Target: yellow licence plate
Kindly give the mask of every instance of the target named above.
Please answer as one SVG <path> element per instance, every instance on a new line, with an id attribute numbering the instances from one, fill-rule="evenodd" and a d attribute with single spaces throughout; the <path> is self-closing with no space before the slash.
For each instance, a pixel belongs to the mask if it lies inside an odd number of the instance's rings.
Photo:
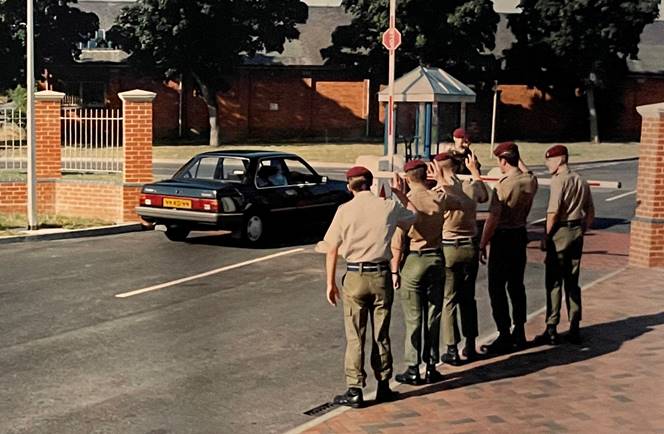
<path id="1" fill-rule="evenodd" d="M 192 205 L 191 200 L 176 199 L 168 198 L 164 198 L 163 201 L 163 207 L 178 208 L 182 208 L 191 209 Z"/>

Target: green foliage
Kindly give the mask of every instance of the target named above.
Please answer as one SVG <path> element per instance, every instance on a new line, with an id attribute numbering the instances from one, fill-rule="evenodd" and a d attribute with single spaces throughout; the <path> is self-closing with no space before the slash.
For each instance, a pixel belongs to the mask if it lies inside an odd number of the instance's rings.
<path id="1" fill-rule="evenodd" d="M 635 0 L 629 1 L 596 0 L 522 0 L 519 6 L 523 13 L 511 15 L 509 25 L 518 40 L 506 54 L 508 69 L 513 75 L 530 84 L 544 89 L 570 94 L 572 89 L 591 85 L 601 87 L 607 85 L 626 72 L 626 59 L 637 57 L 639 40 L 644 26 L 654 21 L 658 15 L 659 0 Z"/>
<path id="2" fill-rule="evenodd" d="M 37 77 L 44 68 L 49 68 L 53 65 L 62 65 L 71 64 L 80 53 L 76 46 L 80 42 L 85 42 L 94 32 L 98 27 L 98 19 L 95 14 L 83 12 L 77 8 L 71 6 L 77 0 L 34 0 L 35 44 L 35 69 Z M 0 70 L 0 89 L 10 89 L 20 83 L 25 83 L 25 55 L 26 25 L 27 17 L 25 0 L 0 0 L 0 56 L 2 63 Z"/>
<path id="3" fill-rule="evenodd" d="M 495 34 L 499 16 L 494 12 L 492 0 L 399 0 L 397 4 L 396 25 L 402 34 L 402 45 L 397 51 L 397 76 L 406 72 L 419 65 L 425 65 L 442 67 L 463 81 L 474 82 L 488 79 L 495 69 L 494 57 L 489 52 L 495 47 Z M 343 0 L 342 5 L 353 15 L 352 24 L 338 27 L 332 37 L 333 45 L 321 51 L 328 63 L 344 65 L 369 74 L 374 77 L 385 81 L 387 74 L 387 51 L 382 45 L 382 33 L 388 28 L 389 8 L 388 0 Z"/>
<path id="4" fill-rule="evenodd" d="M 261 51 L 283 51 L 284 42 L 300 37 L 295 25 L 306 21 L 308 14 L 307 5 L 299 0 L 138 0 L 135 4 L 123 10 L 115 25 L 106 35 L 112 42 L 131 54 L 130 62 L 144 74 L 152 74 L 158 77 L 177 78 L 181 75 L 186 83 L 193 79 L 208 107 L 210 122 L 210 145 L 219 145 L 219 132 L 216 120 L 217 114 L 216 92 L 228 89 L 234 70 L 243 63 L 245 59 Z"/>
<path id="5" fill-rule="evenodd" d="M 25 87 L 18 85 L 14 89 L 10 89 L 7 93 L 9 100 L 16 104 L 16 108 L 23 112 L 26 112 L 27 102 L 27 92 Z"/>
<path id="6" fill-rule="evenodd" d="M 131 61 L 145 71 L 156 73 L 161 76 L 172 77 L 183 74 L 193 77 L 198 81 L 216 89 L 228 86 L 227 77 L 233 73 L 235 68 L 243 63 L 243 59 L 254 55 L 261 50 L 282 52 L 285 41 L 295 39 L 300 35 L 295 24 L 305 22 L 308 14 L 307 6 L 299 0 L 216 0 L 139 0 L 133 5 L 124 9 L 116 24 L 107 35 L 112 41 L 132 54 Z"/>

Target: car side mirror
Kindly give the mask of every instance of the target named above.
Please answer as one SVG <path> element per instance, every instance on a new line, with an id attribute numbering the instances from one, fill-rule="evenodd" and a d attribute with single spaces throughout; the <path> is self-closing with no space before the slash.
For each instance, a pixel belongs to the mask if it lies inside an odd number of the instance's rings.
<path id="1" fill-rule="evenodd" d="M 321 184 L 322 182 L 323 184 L 328 182 L 328 177 L 326 176 L 321 176 L 320 180 Z"/>

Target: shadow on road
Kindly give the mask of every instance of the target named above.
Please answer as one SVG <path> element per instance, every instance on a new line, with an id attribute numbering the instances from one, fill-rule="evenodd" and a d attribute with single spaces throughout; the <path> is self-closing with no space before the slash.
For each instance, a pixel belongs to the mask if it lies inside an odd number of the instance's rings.
<path id="1" fill-rule="evenodd" d="M 186 243 L 196 245 L 207 245 L 242 248 L 252 248 L 258 250 L 262 250 L 305 245 L 314 244 L 323 239 L 327 227 L 311 224 L 296 228 L 282 228 L 274 229 L 271 236 L 263 243 L 257 246 L 250 246 L 237 235 L 229 234 L 200 235 L 187 238 Z"/>
<path id="2" fill-rule="evenodd" d="M 600 230 L 610 228 L 616 226 L 629 226 L 631 222 L 627 219 L 598 217 L 594 219 L 592 226 L 591 224 L 591 229 Z M 591 233 L 587 235 L 592 235 Z"/>
<path id="3" fill-rule="evenodd" d="M 566 365 L 584 361 L 617 351 L 625 343 L 653 330 L 653 327 L 664 324 L 664 311 L 656 314 L 630 317 L 624 319 L 582 328 L 584 344 L 580 346 L 565 344 L 553 347 L 548 347 L 542 351 L 518 353 L 497 362 L 474 367 L 447 375 L 444 382 L 400 394 L 402 399 L 470 386 L 483 383 L 528 375 L 550 367 Z"/>

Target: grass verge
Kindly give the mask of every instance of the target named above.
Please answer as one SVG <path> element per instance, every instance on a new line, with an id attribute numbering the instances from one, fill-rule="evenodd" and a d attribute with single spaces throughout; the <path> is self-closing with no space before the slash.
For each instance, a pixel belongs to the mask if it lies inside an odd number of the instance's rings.
<path id="1" fill-rule="evenodd" d="M 70 217 L 58 215 L 42 215 L 38 217 L 38 224 L 40 229 L 52 228 L 73 229 L 82 229 L 91 227 L 106 226 L 113 224 L 105 220 L 76 217 Z M 16 235 L 27 228 L 27 220 L 26 215 L 14 213 L 0 213 L 0 236 L 5 236 Z"/>
<path id="2" fill-rule="evenodd" d="M 361 155 L 383 155 L 383 145 L 374 143 L 330 143 L 326 144 L 314 143 L 286 144 L 248 144 L 226 145 L 215 148 L 203 145 L 195 146 L 191 145 L 159 146 L 153 147 L 153 159 L 162 159 L 186 160 L 200 153 L 217 150 L 231 150 L 248 149 L 287 152 L 294 153 L 309 161 L 326 162 L 352 163 Z M 588 142 L 564 143 L 569 149 L 572 162 L 581 162 L 629 158 L 638 156 L 638 143 L 606 143 L 596 144 Z M 543 164 L 544 153 L 553 144 L 534 142 L 518 142 L 525 163 L 532 165 Z M 473 144 L 473 148 L 485 166 L 493 166 L 493 159 L 491 155 L 491 146 L 487 143 Z M 404 148 L 401 143 L 398 147 L 398 153 L 404 153 Z"/>

